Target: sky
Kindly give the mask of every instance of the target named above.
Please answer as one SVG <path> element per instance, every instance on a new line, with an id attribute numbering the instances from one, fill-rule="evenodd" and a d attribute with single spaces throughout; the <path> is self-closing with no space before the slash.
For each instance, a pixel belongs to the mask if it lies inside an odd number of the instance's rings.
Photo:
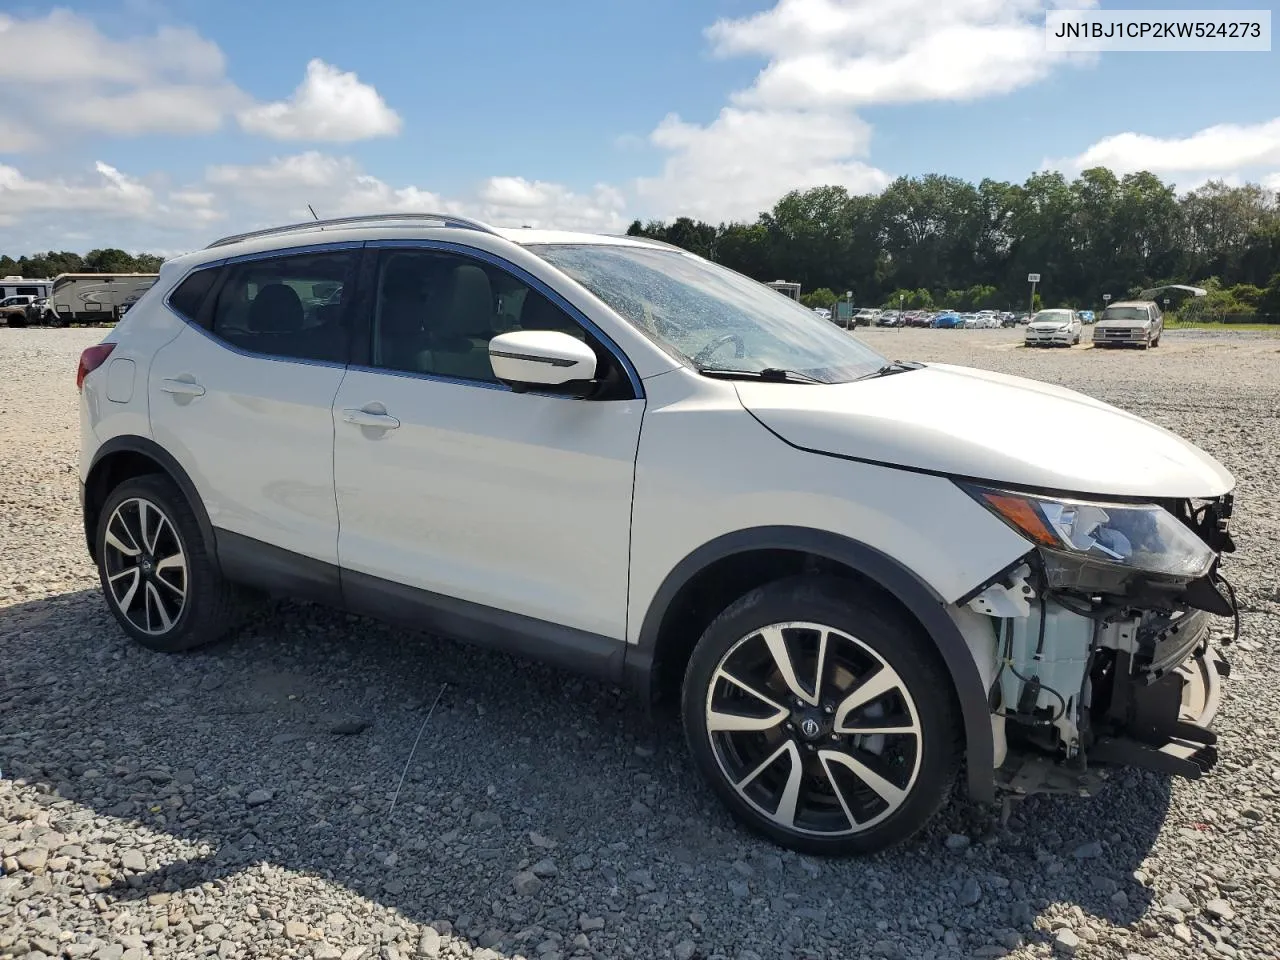
<path id="1" fill-rule="evenodd" d="M 634 219 L 752 220 L 789 190 L 836 183 L 856 193 L 876 193 L 898 176 L 934 173 L 1021 182 L 1038 170 L 1109 166 L 1119 174 L 1147 168 L 1184 191 L 1216 178 L 1280 188 L 1280 61 L 1277 53 L 1059 53 L 1046 50 L 1043 0 L 478 0 L 89 0 L 58 5 L 0 0 L 0 254 L 110 246 L 175 255 L 236 231 L 298 220 L 369 212 L 450 211 L 495 223 L 620 232 Z M 1219 8 L 1214 0 L 1066 0 L 1050 4 L 1074 9 Z"/>

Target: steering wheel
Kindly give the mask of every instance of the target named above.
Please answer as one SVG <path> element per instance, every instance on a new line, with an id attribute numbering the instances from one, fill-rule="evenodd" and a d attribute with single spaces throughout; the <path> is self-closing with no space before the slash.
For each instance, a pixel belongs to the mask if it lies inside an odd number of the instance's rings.
<path id="1" fill-rule="evenodd" d="M 731 342 L 735 344 L 735 358 L 744 358 L 746 350 L 745 343 L 742 337 L 736 333 L 729 333 L 718 337 L 711 341 L 694 356 L 693 361 L 696 365 L 700 365 L 714 355 L 720 347 Z"/>

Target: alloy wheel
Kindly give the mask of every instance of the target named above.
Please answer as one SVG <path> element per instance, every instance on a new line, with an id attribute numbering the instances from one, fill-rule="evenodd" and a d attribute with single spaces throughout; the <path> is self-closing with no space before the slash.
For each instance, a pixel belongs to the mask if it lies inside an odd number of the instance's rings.
<path id="1" fill-rule="evenodd" d="M 173 523 L 155 503 L 144 498 L 134 497 L 123 501 L 115 508 L 105 527 L 103 553 L 105 576 L 113 602 L 126 619 L 138 630 L 153 636 L 168 633 L 180 619 L 186 606 L 189 577 L 188 563 L 181 540 Z"/>
<path id="2" fill-rule="evenodd" d="M 705 702 L 706 731 L 718 766 L 729 784 L 747 804 L 781 828 L 811 836 L 832 838 L 860 833 L 879 824 L 904 805 L 920 773 L 922 728 L 914 700 L 901 676 L 880 654 L 851 634 L 818 623 L 788 622 L 766 626 L 740 639 L 724 654 L 712 675 Z"/>

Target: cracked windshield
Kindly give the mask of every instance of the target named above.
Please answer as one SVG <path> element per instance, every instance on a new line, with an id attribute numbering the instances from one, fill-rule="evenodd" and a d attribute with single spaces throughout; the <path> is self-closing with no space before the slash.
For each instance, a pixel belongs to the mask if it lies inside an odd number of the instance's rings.
<path id="1" fill-rule="evenodd" d="M 825 383 L 847 382 L 877 370 L 886 363 L 882 356 L 785 296 L 747 278 L 680 251 L 582 244 L 532 246 L 534 251 L 572 277 L 649 336 L 699 370 L 760 374 L 765 371 L 784 371 Z"/>

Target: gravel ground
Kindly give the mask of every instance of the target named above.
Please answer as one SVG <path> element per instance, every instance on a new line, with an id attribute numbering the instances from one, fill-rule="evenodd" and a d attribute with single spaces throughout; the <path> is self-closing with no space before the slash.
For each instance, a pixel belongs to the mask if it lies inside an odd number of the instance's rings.
<path id="1" fill-rule="evenodd" d="M 1019 349 L 1020 331 L 871 331 L 864 336 L 891 356 L 963 363 L 1062 382 L 1174 427 L 1218 456 L 1238 477 L 1237 552 L 1228 565 L 1243 604 L 1244 641 L 1229 652 L 1234 668 L 1220 722 L 1223 760 L 1209 778 L 1190 784 L 1143 773 L 1123 774 L 1097 799 L 1031 798 L 1001 831 L 992 811 L 958 802 L 911 848 L 866 861 L 818 861 L 782 852 L 737 830 L 694 776 L 674 722 L 649 723 L 627 695 L 558 672 L 304 605 L 282 604 L 225 645 L 189 656 L 161 657 L 126 642 L 105 609 L 81 538 L 76 489 L 75 357 L 101 330 L 0 330 L 0 924 L 0 958 L 287 957 L 331 958 L 502 957 L 850 958 L 855 957 L 1275 957 L 1280 951 L 1280 689 L 1280 589 L 1280 338 L 1174 334 L 1153 352 Z M 424 731 L 392 815 L 388 811 L 411 747 L 443 682 L 448 684 Z M 1044 425 L 1070 439 L 1070 423 Z"/>

